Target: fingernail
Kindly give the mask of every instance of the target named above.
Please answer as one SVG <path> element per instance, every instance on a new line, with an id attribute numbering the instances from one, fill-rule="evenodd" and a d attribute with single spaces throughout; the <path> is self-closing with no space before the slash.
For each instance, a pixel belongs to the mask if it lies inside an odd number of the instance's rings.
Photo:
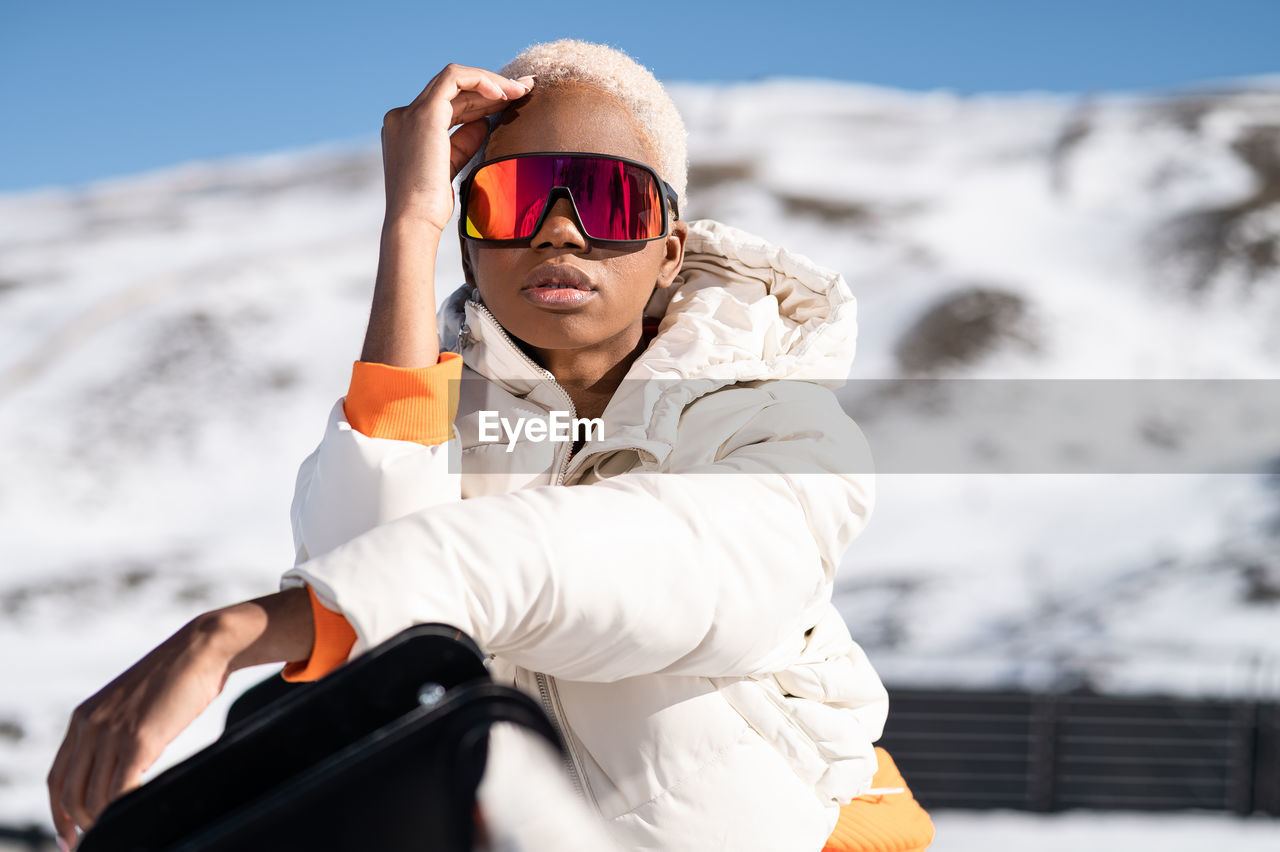
<path id="1" fill-rule="evenodd" d="M 536 75 L 524 75 L 516 79 L 516 82 L 529 81 L 522 84 L 527 88 L 527 90 L 532 88 L 534 79 L 536 78 Z"/>
<path id="2" fill-rule="evenodd" d="M 56 839 L 57 844 L 62 852 L 69 852 L 70 847 L 66 840 L 61 837 L 62 836 L 57 836 Z"/>

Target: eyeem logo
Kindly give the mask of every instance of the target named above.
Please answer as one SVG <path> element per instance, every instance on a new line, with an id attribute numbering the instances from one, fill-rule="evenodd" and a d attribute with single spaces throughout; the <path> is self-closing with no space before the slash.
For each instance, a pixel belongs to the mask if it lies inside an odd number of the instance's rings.
<path id="1" fill-rule="evenodd" d="M 511 453 L 520 437 L 535 442 L 565 442 L 594 439 L 601 440 L 604 436 L 604 423 L 602 418 L 574 418 L 566 411 L 552 411 L 548 419 L 519 417 L 514 422 L 501 416 L 498 411 L 480 410 L 478 414 L 478 437 L 481 442 L 499 442 L 505 433 L 507 444 L 506 452 Z"/>

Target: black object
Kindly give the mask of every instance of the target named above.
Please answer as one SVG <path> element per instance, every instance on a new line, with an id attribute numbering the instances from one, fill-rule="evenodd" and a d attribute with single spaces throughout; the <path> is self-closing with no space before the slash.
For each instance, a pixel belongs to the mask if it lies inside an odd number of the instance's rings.
<path id="1" fill-rule="evenodd" d="M 263 680 L 246 690 L 235 699 L 228 710 L 224 725 L 224 736 L 255 713 L 267 708 L 286 696 L 294 694 L 312 686 L 313 682 L 293 682 L 284 680 L 279 673 Z"/>
<path id="2" fill-rule="evenodd" d="M 490 683 L 480 650 L 464 633 L 443 625 L 418 625 L 400 633 L 317 682 L 300 687 L 260 686 L 264 692 L 283 691 L 280 697 L 240 711 L 220 740 L 113 803 L 81 841 L 81 852 L 176 850 L 191 852 L 263 850 L 472 850 L 474 795 L 484 769 L 489 726 L 496 721 L 516 722 L 562 748 L 551 723 L 528 695 Z"/>
<path id="3" fill-rule="evenodd" d="M 1280 816 L 1280 704 L 1243 701 L 1212 701 L 1157 697 L 890 689 L 891 708 L 881 744 L 891 753 L 917 798 L 925 808 L 994 808 L 1045 811 L 1096 809 L 1152 811 L 1206 809 L 1246 814 L 1257 812 Z"/>

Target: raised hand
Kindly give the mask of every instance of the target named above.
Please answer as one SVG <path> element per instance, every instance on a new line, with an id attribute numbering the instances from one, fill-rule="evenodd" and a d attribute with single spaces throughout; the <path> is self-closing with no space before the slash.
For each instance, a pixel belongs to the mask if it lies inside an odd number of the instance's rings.
<path id="1" fill-rule="evenodd" d="M 453 209 L 452 181 L 483 143 L 487 128 L 485 116 L 503 110 L 510 101 L 526 95 L 533 86 L 533 77 L 512 80 L 487 70 L 450 63 L 434 77 L 411 104 L 388 111 L 384 117 L 382 141 L 388 220 L 406 217 L 444 231 Z M 450 129 L 459 125 L 452 135 Z"/>

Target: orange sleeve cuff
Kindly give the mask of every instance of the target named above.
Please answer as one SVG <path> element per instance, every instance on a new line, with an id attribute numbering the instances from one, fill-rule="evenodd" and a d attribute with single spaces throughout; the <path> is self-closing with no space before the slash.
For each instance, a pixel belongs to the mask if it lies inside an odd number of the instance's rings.
<path id="1" fill-rule="evenodd" d="M 436 365 L 417 368 L 405 368 L 363 361 L 354 362 L 350 385 L 344 404 L 344 411 L 348 421 L 355 430 L 369 437 L 396 439 L 430 445 L 445 443 L 449 440 L 458 405 L 458 391 L 464 359 L 456 353 L 442 352 Z"/>
<path id="2" fill-rule="evenodd" d="M 292 682 L 314 681 L 319 679 L 335 669 L 346 661 L 356 640 L 356 634 L 344 616 L 325 607 L 320 602 L 309 585 L 308 589 L 315 628 L 315 640 L 309 660 L 288 662 L 280 674 L 284 680 Z"/>

